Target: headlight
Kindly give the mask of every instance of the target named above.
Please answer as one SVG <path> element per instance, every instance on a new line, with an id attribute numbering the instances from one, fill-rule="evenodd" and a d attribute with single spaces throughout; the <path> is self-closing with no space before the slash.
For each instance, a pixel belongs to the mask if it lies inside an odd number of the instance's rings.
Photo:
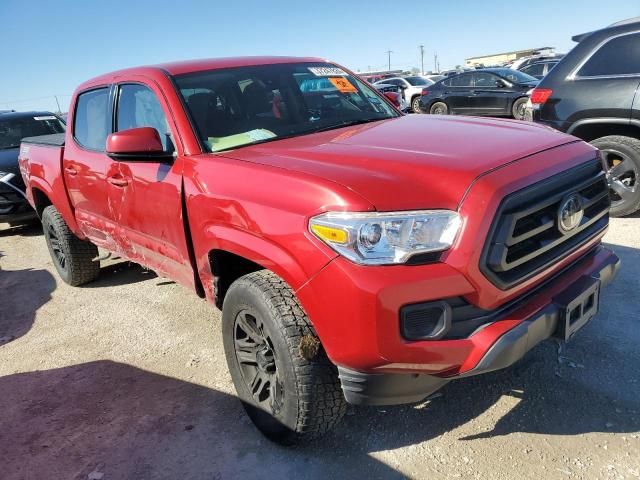
<path id="1" fill-rule="evenodd" d="M 451 247 L 461 226 L 461 219 L 457 212 L 442 210 L 428 210 L 426 211 L 349 213 L 345 212 L 329 212 L 310 219 L 309 228 L 312 233 L 340 254 L 352 261 L 360 264 L 375 265 L 404 263 L 415 254 L 442 251 Z"/>

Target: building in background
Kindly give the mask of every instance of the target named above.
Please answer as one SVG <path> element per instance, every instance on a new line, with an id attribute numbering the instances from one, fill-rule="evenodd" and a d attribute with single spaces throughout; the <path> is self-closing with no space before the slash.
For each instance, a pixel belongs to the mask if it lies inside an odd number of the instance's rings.
<path id="1" fill-rule="evenodd" d="M 521 58 L 536 55 L 552 55 L 556 50 L 552 47 L 541 47 L 537 48 L 529 49 L 499 53 L 475 57 L 472 57 L 465 59 L 465 66 L 469 67 L 488 66 L 502 65 L 510 63 Z"/>

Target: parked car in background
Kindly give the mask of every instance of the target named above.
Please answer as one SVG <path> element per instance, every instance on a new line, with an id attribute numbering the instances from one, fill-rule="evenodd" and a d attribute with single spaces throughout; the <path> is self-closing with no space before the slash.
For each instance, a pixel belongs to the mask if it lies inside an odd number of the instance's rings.
<path id="1" fill-rule="evenodd" d="M 437 74 L 430 74 L 428 75 L 423 75 L 423 78 L 425 78 L 435 83 L 447 77 L 445 75 Z"/>
<path id="2" fill-rule="evenodd" d="M 504 121 L 401 115 L 368 84 L 340 66 L 315 58 L 252 57 L 191 61 L 122 70 L 86 81 L 73 93 L 67 134 L 24 139 L 19 160 L 29 199 L 41 217 L 53 265 L 66 284 L 81 285 L 100 276 L 98 245 L 173 279 L 222 309 L 221 331 L 227 363 L 238 396 L 249 417 L 264 434 L 277 442 L 292 443 L 326 433 L 344 416 L 348 402 L 364 406 L 419 402 L 450 381 L 509 367 L 541 341 L 553 337 L 565 342 L 596 315 L 600 288 L 614 278 L 620 262 L 615 254 L 600 243 L 609 223 L 607 183 L 595 148 L 552 129 L 522 122 L 505 127 Z M 589 202 L 589 211 L 575 210 L 581 198 Z M 335 87 L 329 93 L 322 82 L 307 82 L 321 78 Z"/>
<path id="3" fill-rule="evenodd" d="M 579 44 L 555 66 L 531 94 L 531 108 L 526 112 L 529 118 L 590 142 L 601 150 L 608 173 L 611 190 L 612 214 L 616 216 L 631 214 L 640 208 L 640 99 L 637 93 L 640 81 L 640 17 L 614 24 L 608 28 L 572 37 Z"/>
<path id="4" fill-rule="evenodd" d="M 50 112 L 20 112 L 11 111 L 0 114 L 0 223 L 7 223 L 14 225 L 36 218 L 36 214 L 27 201 L 25 195 L 25 186 L 19 170 L 18 161 L 19 149 L 22 138 L 33 136 L 60 133 L 65 131 L 65 125 L 63 121 Z"/>
<path id="5" fill-rule="evenodd" d="M 409 106 L 410 110 L 416 113 L 419 113 L 419 106 L 420 96 L 424 88 L 434 84 L 435 83 L 421 76 L 408 76 L 406 77 L 396 77 L 388 78 L 374 84 L 374 86 L 379 83 L 394 85 L 399 87 L 405 101 Z"/>
<path id="6" fill-rule="evenodd" d="M 563 58 L 566 54 L 558 53 L 550 53 L 546 54 L 533 55 L 526 57 L 521 58 L 509 64 L 509 68 L 521 70 L 531 64 L 536 63 L 543 61 L 550 60 L 554 60 L 558 61 Z"/>
<path id="7" fill-rule="evenodd" d="M 382 83 L 374 84 L 374 88 L 380 92 L 388 99 L 399 109 L 404 112 L 409 111 L 409 106 L 405 100 L 400 87 L 396 85 Z"/>
<path id="8" fill-rule="evenodd" d="M 548 72 L 561 60 L 546 60 L 533 63 L 519 69 L 519 70 L 540 80 L 549 73 Z"/>
<path id="9" fill-rule="evenodd" d="M 525 118 L 525 107 L 528 99 L 527 92 L 537 85 L 538 80 L 522 72 L 506 68 L 490 68 L 459 74 L 445 79 L 423 90 L 419 105 L 422 112 L 433 114 L 454 114 L 500 116 L 509 116 L 521 120 Z"/>

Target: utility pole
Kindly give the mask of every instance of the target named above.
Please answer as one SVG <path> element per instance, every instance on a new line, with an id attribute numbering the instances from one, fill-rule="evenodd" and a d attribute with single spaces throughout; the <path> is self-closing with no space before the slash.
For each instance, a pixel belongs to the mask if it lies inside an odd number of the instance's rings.
<path id="1" fill-rule="evenodd" d="M 58 99 L 56 95 L 54 95 L 54 97 L 56 101 L 58 108 L 58 113 L 60 114 L 62 113 L 60 107 L 60 105 Z"/>
<path id="2" fill-rule="evenodd" d="M 424 45 L 419 45 L 421 56 L 421 73 L 423 76 L 425 72 L 424 67 Z"/>
<path id="3" fill-rule="evenodd" d="M 389 50 L 386 52 L 388 56 L 388 71 L 391 71 L 391 53 L 394 53 L 390 50 Z"/>
<path id="4" fill-rule="evenodd" d="M 437 52 L 434 52 L 434 65 L 435 73 L 439 73 L 438 58 Z"/>

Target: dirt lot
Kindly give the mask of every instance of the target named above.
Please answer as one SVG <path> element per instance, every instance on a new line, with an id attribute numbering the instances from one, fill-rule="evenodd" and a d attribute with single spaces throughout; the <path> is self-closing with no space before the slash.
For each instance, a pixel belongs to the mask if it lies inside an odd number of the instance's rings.
<path id="1" fill-rule="evenodd" d="M 600 315 L 560 352 L 556 343 L 543 343 L 512 369 L 450 384 L 432 399 L 414 406 L 351 409 L 341 426 L 320 442 L 291 450 L 276 446 L 263 439 L 248 421 L 236 397 L 223 359 L 219 312 L 183 288 L 137 266 L 110 260 L 98 281 L 79 289 L 68 287 L 56 277 L 42 236 L 36 227 L 10 231 L 0 225 L 0 477 L 4 479 L 109 479 L 362 478 L 640 478 L 640 276 L 640 217 L 614 220 L 606 241 L 623 259 L 623 268 L 615 283 L 603 292 Z"/>

